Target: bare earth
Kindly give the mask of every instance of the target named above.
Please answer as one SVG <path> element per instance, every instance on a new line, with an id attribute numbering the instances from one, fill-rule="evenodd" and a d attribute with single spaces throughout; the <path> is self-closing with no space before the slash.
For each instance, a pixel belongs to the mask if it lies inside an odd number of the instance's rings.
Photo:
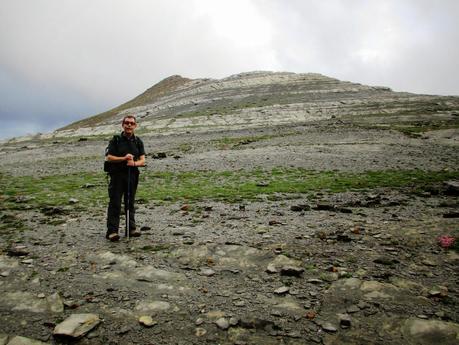
<path id="1" fill-rule="evenodd" d="M 51 344 L 407 344 L 459 344 L 459 322 L 458 253 L 438 247 L 437 236 L 457 231 L 457 196 L 444 194 L 442 185 L 432 192 L 417 196 L 406 189 L 380 189 L 333 194 L 325 191 L 309 196 L 298 194 L 235 204 L 206 200 L 184 207 L 185 203 L 138 203 L 137 222 L 144 227 L 142 237 L 111 244 L 105 238 L 105 206 L 66 215 L 47 215 L 35 209 L 23 210 L 13 215 L 25 222 L 27 230 L 15 236 L 13 246 L 25 246 L 26 256 L 8 254 L 11 242 L 0 232 L 0 344 L 8 344 L 15 335 Z M 314 123 L 235 131 L 143 137 L 148 154 L 148 171 L 189 171 L 206 170 L 231 171 L 288 167 L 300 167 L 318 171 L 421 170 L 458 170 L 459 163 L 457 130 L 428 132 L 415 138 L 390 130 L 365 129 L 331 119 Z M 5 176 L 41 176 L 100 170 L 106 141 L 34 142 L 7 144 L 0 147 L 1 173 Z M 71 314 L 97 313 L 102 323 L 75 340 L 52 335 L 55 327 Z M 260 137 L 264 139 L 223 146 L 215 143 L 223 137 L 243 138 Z M 147 327 L 139 322 L 140 316 L 152 316 L 153 324 Z M 156 152 L 166 152 L 166 159 L 153 159 Z M 65 220 L 52 226 L 55 217 Z"/>

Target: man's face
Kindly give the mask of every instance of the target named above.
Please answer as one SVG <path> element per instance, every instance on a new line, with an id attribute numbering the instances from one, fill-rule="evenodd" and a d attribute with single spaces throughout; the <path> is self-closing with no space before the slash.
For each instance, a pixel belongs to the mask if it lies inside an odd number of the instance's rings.
<path id="1" fill-rule="evenodd" d="M 124 119 L 122 126 L 125 133 L 129 135 L 134 133 L 134 131 L 137 125 L 135 119 L 133 118 L 128 118 Z"/>

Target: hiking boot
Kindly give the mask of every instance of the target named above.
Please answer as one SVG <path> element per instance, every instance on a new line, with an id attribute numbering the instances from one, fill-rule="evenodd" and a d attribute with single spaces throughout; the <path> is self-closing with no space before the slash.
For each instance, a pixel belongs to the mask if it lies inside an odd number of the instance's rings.
<path id="1" fill-rule="evenodd" d="M 115 242 L 119 240 L 120 239 L 120 235 L 119 237 L 118 233 L 111 233 L 107 234 L 106 238 L 112 242 Z"/>
<path id="2" fill-rule="evenodd" d="M 130 237 L 139 237 L 141 236 L 141 232 L 138 230 L 131 230 L 129 234 Z"/>

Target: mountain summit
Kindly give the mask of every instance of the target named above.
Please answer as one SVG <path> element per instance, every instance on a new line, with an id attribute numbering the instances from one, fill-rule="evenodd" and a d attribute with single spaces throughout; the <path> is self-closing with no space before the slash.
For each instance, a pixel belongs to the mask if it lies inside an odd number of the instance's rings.
<path id="1" fill-rule="evenodd" d="M 266 125 L 275 125 L 306 122 L 336 118 L 357 120 L 374 123 L 377 117 L 385 124 L 390 123 L 390 115 L 401 115 L 408 116 L 408 120 L 422 121 L 423 117 L 434 115 L 438 118 L 451 118 L 459 108 L 459 97 L 420 95 L 403 92 L 393 92 L 389 87 L 369 86 L 340 80 L 314 73 L 299 74 L 284 72 L 260 72 L 239 73 L 222 79 L 190 79 L 175 75 L 161 81 L 130 101 L 103 113 L 75 122 L 53 133 L 54 136 L 70 136 L 108 134 L 118 130 L 121 118 L 127 114 L 134 114 L 139 118 L 143 135 L 175 133 L 195 131 L 262 127 Z"/>

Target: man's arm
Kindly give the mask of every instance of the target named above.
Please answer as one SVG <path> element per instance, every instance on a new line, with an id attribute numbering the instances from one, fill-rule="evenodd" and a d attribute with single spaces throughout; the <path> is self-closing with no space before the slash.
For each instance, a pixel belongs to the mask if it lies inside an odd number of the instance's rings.
<path id="1" fill-rule="evenodd" d="M 145 155 L 141 155 L 137 161 L 132 160 L 128 160 L 127 165 L 130 166 L 134 166 L 141 167 L 145 166 Z"/>
<path id="2" fill-rule="evenodd" d="M 106 160 L 112 162 L 119 162 L 128 161 L 128 165 L 130 161 L 133 161 L 134 157 L 132 154 L 127 154 L 124 156 L 115 156 L 113 155 L 109 154 L 106 156 Z"/>

